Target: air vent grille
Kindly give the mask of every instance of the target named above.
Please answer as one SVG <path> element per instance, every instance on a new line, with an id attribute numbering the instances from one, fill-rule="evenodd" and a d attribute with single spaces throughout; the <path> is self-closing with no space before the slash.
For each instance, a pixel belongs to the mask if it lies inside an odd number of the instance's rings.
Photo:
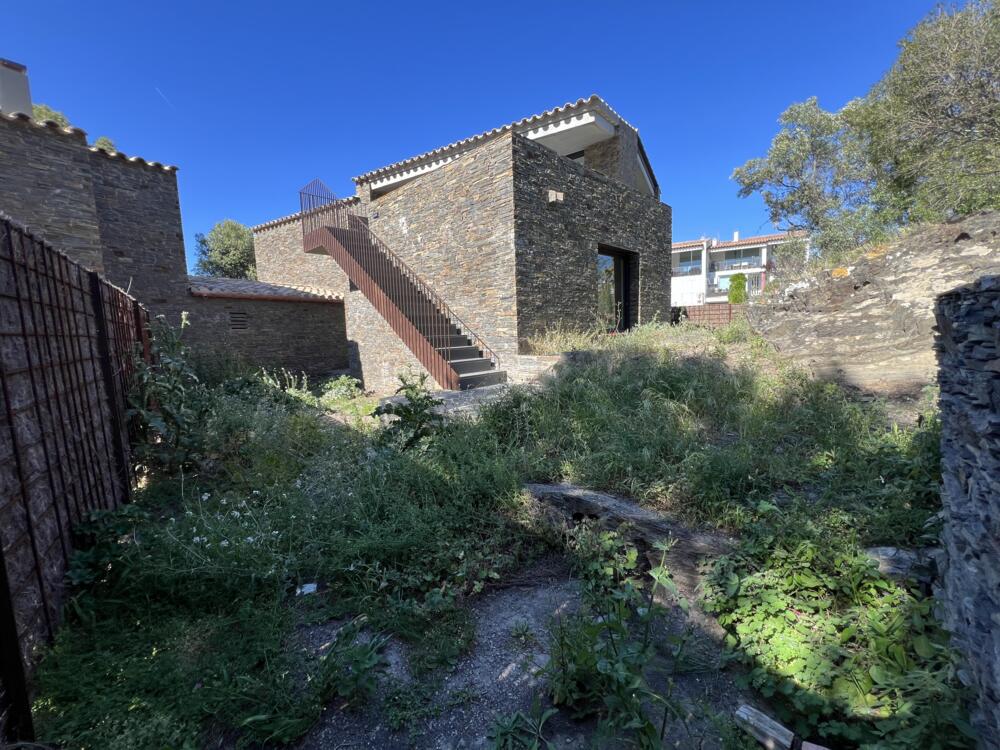
<path id="1" fill-rule="evenodd" d="M 230 330 L 237 331 L 247 330 L 249 327 L 248 313 L 241 311 L 230 311 L 229 318 Z"/>

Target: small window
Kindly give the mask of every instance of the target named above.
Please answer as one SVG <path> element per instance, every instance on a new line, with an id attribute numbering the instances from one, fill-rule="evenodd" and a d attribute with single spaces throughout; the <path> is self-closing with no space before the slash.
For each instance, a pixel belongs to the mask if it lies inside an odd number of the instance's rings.
<path id="1" fill-rule="evenodd" d="M 567 158 L 581 165 L 585 165 L 585 152 L 582 150 L 576 152 L 566 155 L 566 159 Z"/>
<path id="2" fill-rule="evenodd" d="M 230 311 L 229 318 L 230 330 L 236 331 L 247 330 L 249 326 L 248 315 L 246 312 L 240 311 Z"/>

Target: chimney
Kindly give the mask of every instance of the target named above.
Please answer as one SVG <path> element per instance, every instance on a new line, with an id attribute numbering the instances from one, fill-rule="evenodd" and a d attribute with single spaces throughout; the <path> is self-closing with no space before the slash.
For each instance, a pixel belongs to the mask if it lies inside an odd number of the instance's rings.
<path id="1" fill-rule="evenodd" d="M 734 231 L 733 234 L 733 242 L 738 242 L 739 240 L 739 231 Z"/>
<path id="2" fill-rule="evenodd" d="M 0 112 L 8 114 L 19 112 L 32 115 L 32 107 L 26 66 L 0 57 Z"/>

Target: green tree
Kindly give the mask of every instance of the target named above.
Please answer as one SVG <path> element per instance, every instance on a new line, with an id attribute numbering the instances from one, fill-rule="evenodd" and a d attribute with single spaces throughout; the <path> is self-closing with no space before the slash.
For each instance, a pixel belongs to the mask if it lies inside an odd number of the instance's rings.
<path id="1" fill-rule="evenodd" d="M 116 147 L 113 141 L 106 136 L 100 136 L 94 141 L 93 146 L 104 151 L 113 152 L 117 151 Z"/>
<path id="2" fill-rule="evenodd" d="M 939 7 L 907 34 L 900 44 L 900 54 L 890 71 L 872 90 L 859 110 L 860 122 L 870 140 L 870 157 L 888 200 L 911 220 L 938 220 L 986 208 L 1000 208 L 1000 7 L 990 1 L 974 0 L 960 9 Z"/>
<path id="3" fill-rule="evenodd" d="M 731 304 L 744 304 L 747 299 L 747 278 L 745 274 L 741 273 L 737 273 L 730 277 L 728 293 L 728 302 Z"/>
<path id="4" fill-rule="evenodd" d="M 67 117 L 63 113 L 52 108 L 45 104 L 38 103 L 33 105 L 32 110 L 32 116 L 35 121 L 42 122 L 49 120 L 55 121 L 61 127 L 66 128 L 70 127 L 70 123 Z"/>
<path id="5" fill-rule="evenodd" d="M 781 127 L 765 157 L 750 160 L 732 173 L 742 198 L 759 192 L 776 227 L 806 229 L 812 236 L 812 246 L 824 256 L 883 239 L 897 227 L 913 221 L 938 220 L 984 208 L 1000 208 L 1000 10 L 994 0 L 972 0 L 962 8 L 938 8 L 901 40 L 899 56 L 891 69 L 864 98 L 855 100 L 836 113 L 823 110 L 814 98 L 790 106 L 779 118 Z"/>
<path id="6" fill-rule="evenodd" d="M 197 272 L 202 275 L 211 275 L 232 278 L 256 278 L 255 262 L 252 232 L 249 228 L 231 219 L 226 219 L 219 222 L 207 234 L 197 234 Z"/>
<path id="7" fill-rule="evenodd" d="M 781 128 L 773 140 L 766 157 L 753 159 L 735 170 L 732 177 L 740 186 L 739 194 L 742 198 L 759 192 L 768 209 L 772 223 L 786 230 L 802 229 L 815 236 L 814 244 L 822 252 L 834 252 L 878 237 L 884 230 L 887 220 L 872 202 L 876 188 L 875 171 L 868 162 L 867 142 L 864 133 L 856 126 L 858 103 L 852 103 L 839 112 L 830 112 L 821 108 L 815 97 L 790 106 L 779 118 Z"/>

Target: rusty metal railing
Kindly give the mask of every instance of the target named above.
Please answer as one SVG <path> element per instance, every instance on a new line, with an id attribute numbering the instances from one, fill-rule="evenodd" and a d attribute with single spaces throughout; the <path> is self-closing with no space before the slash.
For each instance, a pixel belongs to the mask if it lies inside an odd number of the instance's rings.
<path id="1" fill-rule="evenodd" d="M 460 377 L 450 363 L 457 348 L 469 346 L 462 339 L 467 338 L 497 369 L 500 359 L 480 336 L 472 330 L 418 274 L 370 230 L 364 205 L 354 200 L 339 200 L 318 180 L 306 186 L 300 193 L 303 236 L 307 245 L 322 245 L 341 265 L 351 280 L 366 296 L 414 354 L 443 387 L 457 389 L 460 384 Z M 324 241 L 324 233 L 335 242 Z"/>

